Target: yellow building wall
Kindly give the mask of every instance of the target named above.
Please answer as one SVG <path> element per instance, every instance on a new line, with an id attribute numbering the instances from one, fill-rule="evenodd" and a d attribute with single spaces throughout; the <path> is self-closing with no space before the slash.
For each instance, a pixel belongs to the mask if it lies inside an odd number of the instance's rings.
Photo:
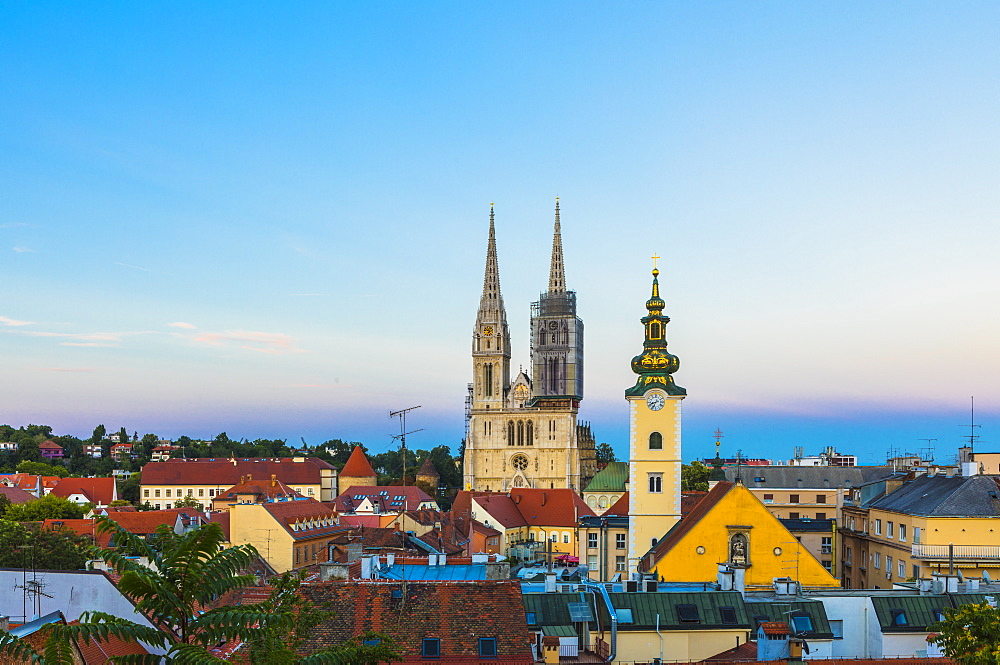
<path id="1" fill-rule="evenodd" d="M 663 662 L 677 661 L 690 662 L 702 660 L 737 646 L 737 640 L 742 644 L 748 640 L 747 630 L 729 630 L 695 631 L 661 630 Z M 652 662 L 654 658 L 660 657 L 661 647 L 661 640 L 655 631 L 625 631 L 619 630 L 617 638 L 618 649 L 614 663 Z M 591 632 L 591 643 L 595 643 L 598 638 L 610 643 L 610 630 L 603 633 Z"/>
<path id="2" fill-rule="evenodd" d="M 230 512 L 230 544 L 235 545 L 252 544 L 262 557 L 280 574 L 294 568 L 294 539 L 260 504 L 234 504 Z"/>
<path id="3" fill-rule="evenodd" d="M 665 581 L 703 582 L 717 580 L 718 563 L 729 560 L 729 535 L 734 529 L 748 533 L 749 545 L 749 565 L 745 574 L 745 585 L 750 586 L 770 586 L 775 577 L 792 577 L 804 586 L 837 587 L 839 583 L 806 548 L 801 545 L 794 537 L 744 485 L 738 484 L 730 489 L 720 501 L 655 564 L 654 573 Z"/>
<path id="4" fill-rule="evenodd" d="M 680 497 L 681 493 L 681 396 L 664 395 L 666 404 L 659 410 L 655 411 L 648 407 L 645 397 L 628 397 L 630 420 L 629 539 L 627 571 L 635 571 L 641 557 L 649 551 L 654 539 L 660 539 L 681 517 Z M 651 474 L 662 474 L 661 492 L 650 492 L 649 479 Z M 662 435 L 662 450 L 650 450 L 649 438 L 654 431 Z M 646 395 L 658 391 L 646 391 Z"/>

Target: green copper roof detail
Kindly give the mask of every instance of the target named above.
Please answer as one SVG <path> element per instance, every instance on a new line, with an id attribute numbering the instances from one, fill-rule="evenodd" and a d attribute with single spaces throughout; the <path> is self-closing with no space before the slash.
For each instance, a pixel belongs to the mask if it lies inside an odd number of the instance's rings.
<path id="1" fill-rule="evenodd" d="M 660 388 L 670 395 L 681 396 L 686 395 L 686 390 L 676 385 L 671 375 L 679 369 L 680 362 L 678 357 L 667 352 L 666 326 L 670 321 L 670 317 L 663 313 L 665 303 L 659 294 L 658 271 L 655 267 L 652 272 L 653 277 L 651 298 L 645 303 L 649 314 L 641 319 L 645 329 L 645 339 L 642 353 L 632 359 L 631 368 L 639 376 L 635 385 L 626 391 L 626 396 L 640 396 L 652 388 Z"/>
<path id="2" fill-rule="evenodd" d="M 607 466 L 595 475 L 584 491 L 587 492 L 624 492 L 629 478 L 629 467 L 627 462 L 609 462 Z"/>

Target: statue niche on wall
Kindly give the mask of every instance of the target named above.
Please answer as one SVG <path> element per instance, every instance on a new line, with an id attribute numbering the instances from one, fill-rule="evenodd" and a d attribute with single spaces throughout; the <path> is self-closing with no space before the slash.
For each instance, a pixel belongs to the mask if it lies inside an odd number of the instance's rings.
<path id="1" fill-rule="evenodd" d="M 729 563 L 733 565 L 744 566 L 749 565 L 749 555 L 748 538 L 746 534 L 741 532 L 737 532 L 730 535 L 729 544 Z"/>

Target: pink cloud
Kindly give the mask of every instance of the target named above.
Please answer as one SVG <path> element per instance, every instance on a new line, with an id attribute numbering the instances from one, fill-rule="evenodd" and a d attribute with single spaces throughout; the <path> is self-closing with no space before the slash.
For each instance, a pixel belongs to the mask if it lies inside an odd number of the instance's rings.
<path id="1" fill-rule="evenodd" d="M 225 345 L 232 342 L 238 344 L 241 348 L 269 354 L 299 353 L 304 351 L 296 347 L 292 337 L 283 333 L 271 333 L 252 331 L 228 331 L 219 333 L 206 332 L 195 336 L 192 340 L 218 346 Z"/>
<path id="2" fill-rule="evenodd" d="M 184 322 L 178 322 L 172 322 L 167 324 L 168 326 L 177 328 L 188 329 L 196 329 L 196 326 L 192 324 Z"/>
<path id="3" fill-rule="evenodd" d="M 16 320 L 6 317 L 0 316 L 0 324 L 10 326 L 17 326 L 32 325 L 34 322 Z"/>

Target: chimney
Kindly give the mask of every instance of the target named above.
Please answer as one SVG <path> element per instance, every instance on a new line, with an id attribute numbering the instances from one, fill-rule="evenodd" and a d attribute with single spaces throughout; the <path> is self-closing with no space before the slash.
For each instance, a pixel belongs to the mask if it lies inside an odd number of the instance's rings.
<path id="1" fill-rule="evenodd" d="M 247 474 L 247 480 L 250 481 L 252 480 L 252 474 Z"/>
<path id="2" fill-rule="evenodd" d="M 543 491 L 541 497 L 542 495 L 541 504 L 543 506 L 545 506 L 547 501 L 547 493 Z"/>
<path id="3" fill-rule="evenodd" d="M 273 474 L 271 476 L 271 487 L 275 487 L 276 485 L 276 476 L 277 475 Z"/>

